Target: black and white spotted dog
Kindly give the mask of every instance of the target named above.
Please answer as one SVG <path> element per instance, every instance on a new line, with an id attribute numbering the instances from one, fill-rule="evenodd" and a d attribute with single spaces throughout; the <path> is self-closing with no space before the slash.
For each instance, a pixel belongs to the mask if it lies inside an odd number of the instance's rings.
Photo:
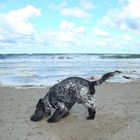
<path id="1" fill-rule="evenodd" d="M 116 74 L 117 73 L 119 73 L 119 71 L 114 71 L 116 72 L 110 72 L 103 75 L 99 80 L 93 81 L 89 81 L 85 79 L 77 77 L 72 77 L 65 79 L 57 84 L 56 84 L 50 88 L 49 92 L 46 94 L 44 98 L 40 99 L 39 100 L 36 106 L 36 109 L 34 113 L 31 117 L 31 121 L 35 121 L 35 122 L 39 121 L 45 117 L 43 116 L 50 116 L 50 115 L 52 116 L 48 119 L 48 122 L 56 122 L 60 120 L 62 118 L 68 115 L 72 107 L 75 103 L 83 104 L 88 110 L 88 115 L 87 119 L 94 119 L 95 117 L 96 112 L 95 109 L 95 88 L 94 86 L 102 84 L 105 81 Z M 51 110 L 54 109 L 54 113 L 51 115 Z"/>

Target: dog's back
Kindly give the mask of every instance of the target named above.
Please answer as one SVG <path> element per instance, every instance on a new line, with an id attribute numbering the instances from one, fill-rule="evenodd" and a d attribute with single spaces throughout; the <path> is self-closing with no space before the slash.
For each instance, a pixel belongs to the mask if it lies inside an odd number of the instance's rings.
<path id="1" fill-rule="evenodd" d="M 66 95 L 67 94 L 71 94 L 69 93 L 73 92 L 73 94 L 77 92 L 80 93 L 81 89 L 84 88 L 88 88 L 90 84 L 91 83 L 87 80 L 79 77 L 71 77 L 64 79 L 64 80 L 57 84 L 53 86 L 50 90 L 52 90 L 54 92 L 58 92 L 59 95 L 60 93 L 61 92 Z"/>
<path id="2" fill-rule="evenodd" d="M 90 87 L 91 85 L 89 81 L 85 79 L 77 77 L 70 77 L 66 79 L 65 79 L 59 83 L 53 86 L 50 90 L 48 94 L 49 94 L 48 97 L 49 95 L 49 100 L 52 106 L 55 106 L 58 102 L 62 102 L 69 106 L 70 107 L 76 102 L 80 103 L 80 101 L 81 103 L 84 97 L 87 97 L 87 95 L 92 93 L 93 95 L 94 87 L 90 88 Z M 91 89 L 92 92 L 90 92 L 90 89 Z"/>

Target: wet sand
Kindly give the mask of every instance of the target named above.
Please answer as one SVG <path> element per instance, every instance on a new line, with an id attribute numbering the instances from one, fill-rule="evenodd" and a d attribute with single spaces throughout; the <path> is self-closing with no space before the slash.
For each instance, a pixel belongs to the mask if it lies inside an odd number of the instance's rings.
<path id="1" fill-rule="evenodd" d="M 140 103 L 140 82 L 133 82 L 124 84 L 118 83 L 106 83 L 100 86 L 96 86 L 96 106 L 97 114 L 95 120 L 86 120 L 87 112 L 84 106 L 76 104 L 71 111 L 70 115 L 56 123 L 51 124 L 47 123 L 47 118 L 39 122 L 31 122 L 30 118 L 35 108 L 35 106 L 39 98 L 43 97 L 47 91 L 48 91 L 49 87 L 40 87 L 36 88 L 32 87 L 28 88 L 12 87 L 5 86 L 7 87 L 0 86 L 0 140 L 139 140 L 140 138 Z"/>

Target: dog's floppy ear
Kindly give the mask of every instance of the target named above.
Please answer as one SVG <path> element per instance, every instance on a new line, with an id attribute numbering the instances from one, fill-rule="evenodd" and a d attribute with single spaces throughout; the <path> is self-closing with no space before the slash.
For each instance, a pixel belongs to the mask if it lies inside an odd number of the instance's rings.
<path id="1" fill-rule="evenodd" d="M 39 102 L 44 104 L 44 99 L 40 98 L 39 101 Z"/>
<path id="2" fill-rule="evenodd" d="M 40 106 L 44 106 L 44 99 L 40 98 L 36 106 L 36 107 Z"/>

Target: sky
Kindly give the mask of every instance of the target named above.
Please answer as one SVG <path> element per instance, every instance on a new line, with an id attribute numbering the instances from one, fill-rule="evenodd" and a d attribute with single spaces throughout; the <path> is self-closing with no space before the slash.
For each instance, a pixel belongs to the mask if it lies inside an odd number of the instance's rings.
<path id="1" fill-rule="evenodd" d="M 66 53 L 131 53 L 135 53 L 140 54 L 140 0 L 74 0 L 5 0 L 0 0 L 0 53 Z"/>

